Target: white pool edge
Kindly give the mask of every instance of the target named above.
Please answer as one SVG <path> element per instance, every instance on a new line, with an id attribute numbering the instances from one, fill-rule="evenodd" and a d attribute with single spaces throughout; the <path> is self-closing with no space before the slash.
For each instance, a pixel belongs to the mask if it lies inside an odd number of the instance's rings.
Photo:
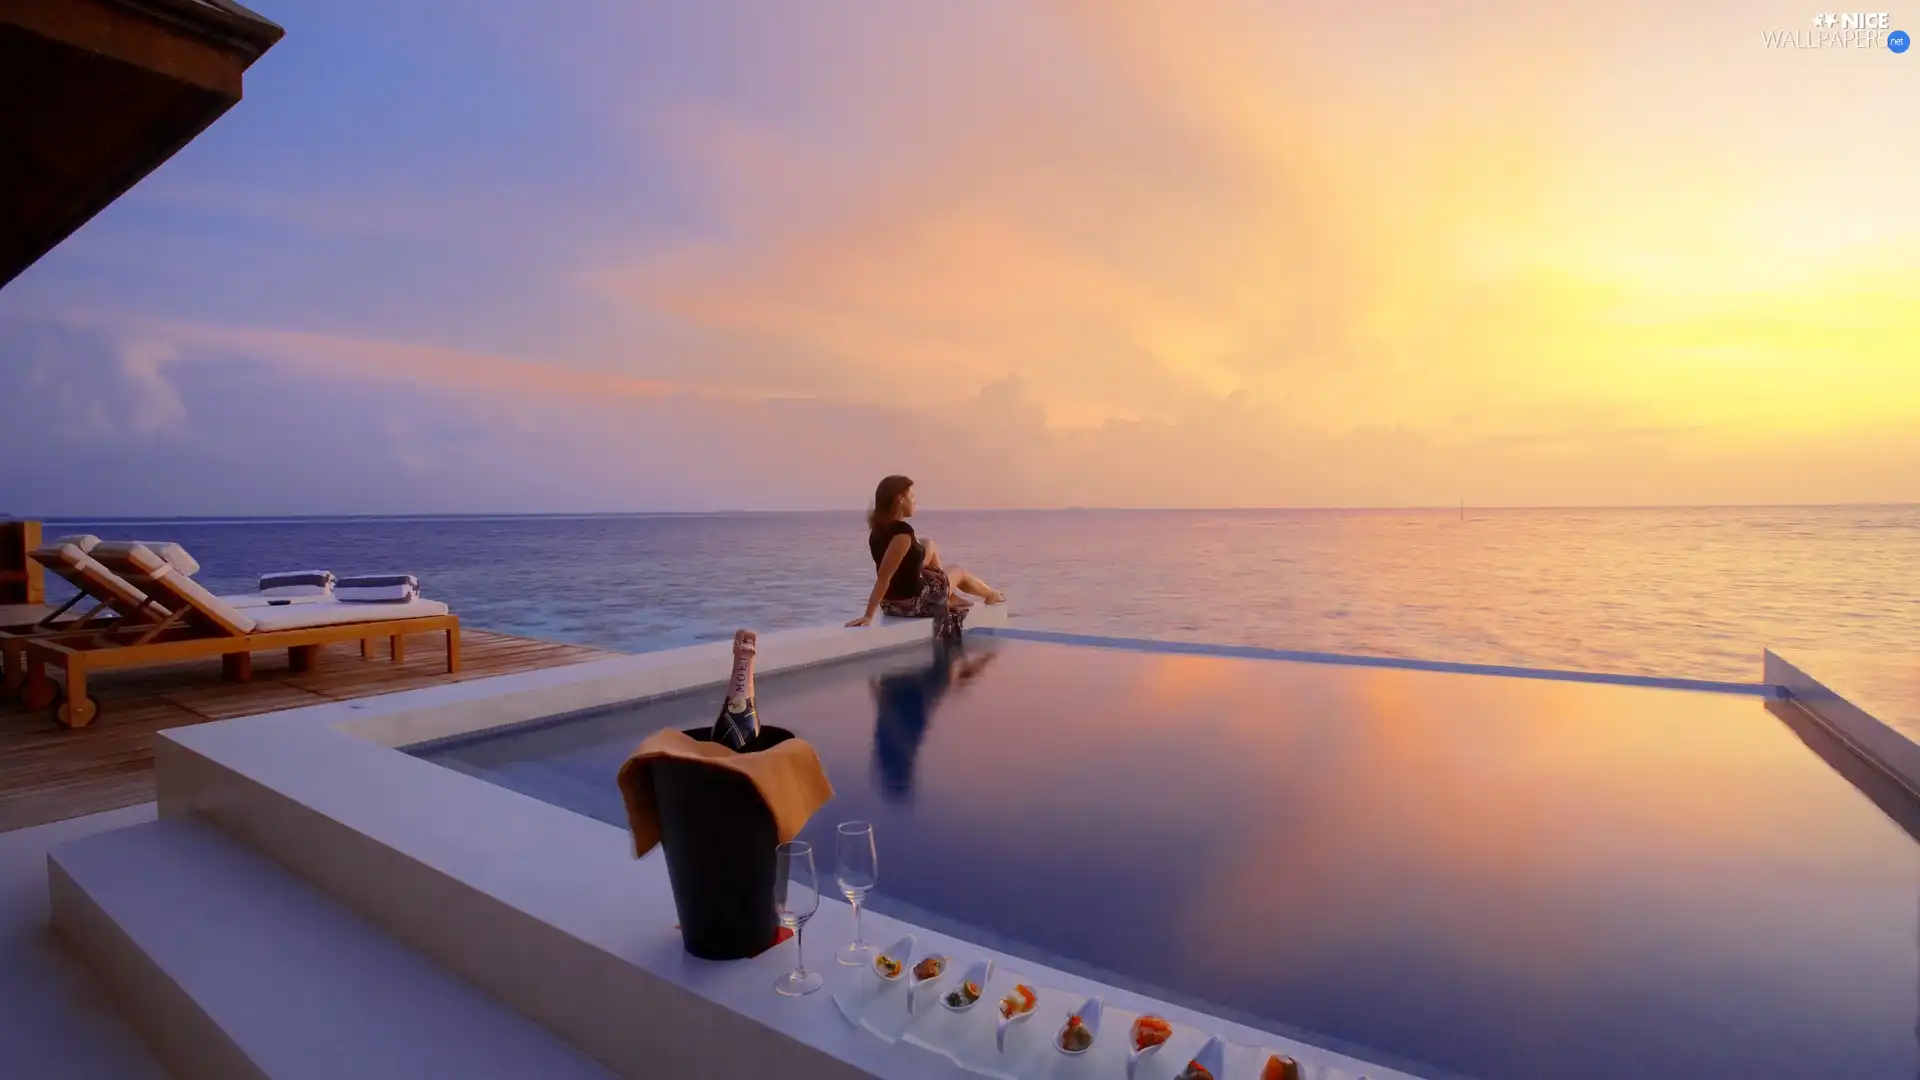
<path id="1" fill-rule="evenodd" d="M 729 657 L 724 641 L 160 732 L 156 753 L 160 813 L 199 815 L 300 873 L 338 900 L 626 1076 L 687 1070 L 714 1076 L 764 1077 L 771 1061 L 783 1077 L 971 1076 L 942 1058 L 903 1044 L 887 1044 L 843 1021 L 825 994 L 790 1002 L 767 991 L 785 957 L 721 964 L 694 961 L 681 951 L 662 859 L 633 860 L 626 831 L 413 757 L 399 749 L 721 683 Z M 1762 683 L 1670 685 L 1665 688 L 1782 696 L 1913 796 L 1920 797 L 1920 745 L 1793 661 L 1766 649 Z M 1069 993 L 1103 995 L 1111 1006 L 1158 1013 L 1246 1045 L 1301 1046 L 1291 1040 L 870 913 L 868 938 L 883 941 L 909 930 L 961 957 L 984 957 Z M 762 634 L 759 668 L 765 675 L 914 645 L 926 639 L 927 623 L 886 621 L 872 628 L 819 627 Z M 1006 630 L 1006 608 L 982 608 L 970 621 L 991 635 L 1118 648 L 1119 641 Z M 1411 1076 L 1321 1048 L 1303 1048 L 1302 1059 L 1378 1080 Z M 840 941 L 851 933 L 846 905 L 829 902 L 812 926 L 815 940 Z M 1460 671 L 1561 678 L 1564 672 Z M 1269 659 L 1320 662 L 1320 656 L 1274 655 Z M 1175 642 L 1168 650 L 1213 652 Z"/>
<path id="2" fill-rule="evenodd" d="M 696 961 L 682 951 L 662 857 L 634 860 L 626 830 L 578 815 L 394 749 L 550 716 L 720 683 L 728 666 L 729 644 L 709 644 L 163 731 L 155 751 L 161 816 L 198 815 L 299 873 L 339 901 L 623 1075 L 767 1076 L 770 1062 L 784 1078 L 972 1076 L 945 1059 L 907 1044 L 888 1044 L 844 1021 L 825 993 L 790 1001 L 769 991 L 787 956 L 719 964 Z M 1112 1005 L 1162 1014 L 1248 1045 L 1299 1046 L 1283 1038 L 1180 1008 L 869 913 L 868 937 L 909 930 L 967 956 L 985 956 L 1063 991 L 1104 994 Z M 762 634 L 757 668 L 766 674 L 907 646 L 926 639 L 926 622 L 899 622 L 858 629 L 826 627 Z M 829 902 L 810 928 L 816 954 L 851 935 L 846 905 Z M 1410 1074 L 1307 1047 L 1302 1059 L 1378 1080 L 1412 1080 Z M 980 608 L 968 620 L 978 629 L 1005 625 L 1005 608 Z"/>
<path id="3" fill-rule="evenodd" d="M 777 1037 L 776 1032 L 652 972 L 679 961 L 660 946 L 677 938 L 661 860 L 635 861 L 625 832 L 395 751 L 391 748 L 716 683 L 729 665 L 730 644 L 714 643 L 257 716 L 162 733 L 155 748 L 160 815 L 197 814 L 279 861 L 421 951 L 625 1075 L 719 1068 L 717 1075 L 746 1075 L 749 1063 L 779 1060 L 797 1076 L 861 1075 L 802 1039 Z M 757 667 L 766 674 L 923 641 L 929 624 L 903 622 L 858 629 L 819 628 L 762 634 Z M 1003 612 L 990 612 L 976 624 L 1002 621 Z"/>
<path id="4" fill-rule="evenodd" d="M 973 1077 L 924 1050 L 885 1043 L 843 1022 L 824 994 L 789 1002 L 766 990 L 787 956 L 719 965 L 694 961 L 681 952 L 662 859 L 633 860 L 624 831 L 402 753 L 401 749 L 722 683 L 728 645 L 716 643 L 305 708 L 159 733 L 156 768 L 162 815 L 198 815 L 279 861 L 430 957 L 628 1077 L 688 1073 L 726 1077 L 822 1077 Z M 1920 799 L 1920 745 L 1854 699 L 1818 664 L 1765 650 L 1761 683 L 1709 682 L 1097 637 L 1006 625 L 1006 608 L 980 609 L 970 621 L 989 636 L 1175 653 L 1617 684 L 1782 698 L 1915 799 Z M 1296 1045 L 1291 1040 L 869 913 L 868 939 L 884 941 L 908 930 L 964 958 L 982 956 L 1072 994 L 1102 994 L 1111 1006 L 1154 1012 L 1245 1044 Z M 763 634 L 760 670 L 768 674 L 914 645 L 927 637 L 924 621 L 853 630 L 823 627 Z M 1298 1056 L 1353 1077 L 1412 1080 L 1413 1075 L 1316 1048 Z M 827 902 L 809 932 L 811 957 L 851 935 L 846 905 Z"/>
<path id="5" fill-rule="evenodd" d="M 1856 754 L 1916 798 L 1920 798 L 1920 745 L 1825 680 L 1804 669 L 1800 664 L 1768 648 L 1764 653 L 1764 680 L 1779 687 L 1786 698 Z"/>

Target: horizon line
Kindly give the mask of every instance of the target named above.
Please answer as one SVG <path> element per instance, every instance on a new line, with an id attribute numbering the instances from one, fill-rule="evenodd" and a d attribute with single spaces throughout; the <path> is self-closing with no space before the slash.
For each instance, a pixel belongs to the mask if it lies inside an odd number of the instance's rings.
<path id="1" fill-rule="evenodd" d="M 1436 513 L 1538 511 L 1902 509 L 1920 507 L 1920 501 L 1785 503 L 1453 504 L 1318 506 L 1133 506 L 963 507 L 931 508 L 930 513 L 1052 514 L 1064 513 Z M 737 508 L 686 510 L 528 511 L 482 510 L 423 513 L 356 513 L 296 514 L 250 513 L 33 516 L 0 514 L 0 521 L 30 520 L 50 523 L 234 522 L 311 522 L 349 520 L 535 519 L 659 517 L 708 517 L 738 515 L 864 514 L 865 507 L 763 508 Z"/>

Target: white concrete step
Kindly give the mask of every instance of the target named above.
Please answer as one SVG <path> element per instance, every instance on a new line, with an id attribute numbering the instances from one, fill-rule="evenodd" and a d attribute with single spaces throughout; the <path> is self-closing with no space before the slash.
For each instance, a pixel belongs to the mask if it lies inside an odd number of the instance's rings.
<path id="1" fill-rule="evenodd" d="M 75 841 L 53 849 L 47 861 L 54 931 L 95 971 L 123 1012 L 180 1080 L 375 1080 L 430 1077 L 608 1080 L 611 1074 L 552 1033 L 427 960 L 265 856 L 195 819 L 168 818 Z"/>

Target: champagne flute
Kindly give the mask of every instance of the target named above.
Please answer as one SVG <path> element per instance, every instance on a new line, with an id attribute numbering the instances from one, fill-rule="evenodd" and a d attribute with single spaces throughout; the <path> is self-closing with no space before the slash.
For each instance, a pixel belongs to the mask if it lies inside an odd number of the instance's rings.
<path id="1" fill-rule="evenodd" d="M 804 965 L 804 925 L 817 911 L 819 898 L 818 883 L 812 846 L 802 841 L 780 843 L 776 848 L 775 907 L 780 924 L 793 931 L 796 943 L 796 968 L 777 980 L 774 987 L 777 993 L 787 996 L 801 996 L 817 991 L 825 980 L 821 973 L 807 971 Z"/>
<path id="2" fill-rule="evenodd" d="M 849 966 L 861 966 L 870 962 L 873 949 L 864 942 L 860 916 L 865 897 L 877 883 L 877 857 L 872 824 L 867 822 L 851 821 L 842 823 L 837 827 L 837 883 L 853 908 L 855 927 L 855 941 L 837 953 L 838 963 Z"/>

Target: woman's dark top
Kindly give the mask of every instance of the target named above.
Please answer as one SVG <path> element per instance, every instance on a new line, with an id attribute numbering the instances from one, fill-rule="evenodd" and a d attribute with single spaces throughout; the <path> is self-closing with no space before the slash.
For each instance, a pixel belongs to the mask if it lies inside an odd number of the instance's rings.
<path id="1" fill-rule="evenodd" d="M 885 599 L 908 600 L 918 596 L 921 590 L 921 578 L 925 555 L 925 546 L 914 538 L 906 554 L 896 570 L 885 595 Z M 895 535 L 914 537 L 914 529 L 904 521 L 897 521 L 870 532 L 870 550 L 877 569 Z"/>

